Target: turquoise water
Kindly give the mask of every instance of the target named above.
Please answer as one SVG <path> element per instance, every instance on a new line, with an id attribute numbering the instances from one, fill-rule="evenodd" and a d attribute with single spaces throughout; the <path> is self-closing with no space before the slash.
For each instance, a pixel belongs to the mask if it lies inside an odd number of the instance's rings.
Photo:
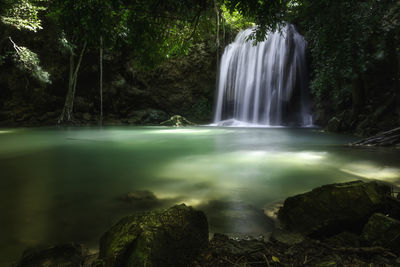
<path id="1" fill-rule="evenodd" d="M 121 217 L 134 211 L 166 207 L 179 203 L 185 203 L 199 208 L 207 212 L 211 232 L 258 234 L 270 231 L 270 224 L 266 223 L 263 210 L 291 195 L 304 192 L 322 184 L 359 179 L 376 179 L 400 185 L 400 152 L 390 149 L 356 149 L 342 146 L 356 139 L 354 137 L 325 133 L 316 129 L 261 129 L 197 127 L 189 128 L 143 127 L 107 127 L 103 128 L 60 128 L 0 129 L 0 211 L 0 265 L 5 265 L 20 257 L 23 250 L 29 247 L 74 241 L 83 243 L 95 249 L 100 236 Z M 125 197 L 129 192 L 133 192 L 129 201 Z"/>

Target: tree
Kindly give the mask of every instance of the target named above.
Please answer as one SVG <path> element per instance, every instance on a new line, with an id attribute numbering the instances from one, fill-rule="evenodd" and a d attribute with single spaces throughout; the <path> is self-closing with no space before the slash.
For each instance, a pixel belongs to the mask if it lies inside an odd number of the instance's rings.
<path id="1" fill-rule="evenodd" d="M 15 1 L 5 0 L 0 1 L 0 12 L 1 28 L 3 32 L 3 38 L 0 43 L 10 42 L 13 49 L 13 54 L 7 49 L 1 51 L 2 55 L 0 55 L 0 64 L 10 55 L 20 69 L 28 72 L 35 79 L 43 83 L 51 83 L 49 73 L 42 69 L 40 65 L 40 61 L 37 55 L 27 47 L 16 44 L 11 37 L 11 29 L 15 30 L 35 32 L 42 29 L 41 21 L 38 14 L 46 9 L 43 5 L 47 1 L 41 0 L 19 0 Z"/>
<path id="2" fill-rule="evenodd" d="M 154 0 L 121 1 L 101 0 L 79 1 L 69 0 L 65 1 L 57 0 L 53 3 L 51 16 L 60 29 L 64 46 L 70 55 L 70 69 L 68 89 L 65 104 L 59 119 L 59 123 L 72 120 L 73 105 L 79 69 L 82 63 L 82 59 L 87 47 L 99 47 L 99 55 L 100 73 L 99 77 L 100 91 L 100 122 L 102 118 L 102 61 L 104 48 L 111 49 L 119 49 L 123 47 L 129 47 L 131 53 L 136 60 L 137 66 L 144 67 L 154 66 L 171 56 L 184 52 L 187 47 L 188 32 L 196 28 L 201 14 L 207 8 L 207 0 L 198 0 L 184 1 L 170 0 L 166 1 Z M 75 64 L 75 58 L 80 50 L 77 64 Z"/>
<path id="3" fill-rule="evenodd" d="M 85 35 L 85 30 L 83 26 L 87 25 L 86 20 L 88 14 L 86 5 L 88 1 L 80 1 L 66 0 L 68 1 L 55 0 L 51 6 L 51 12 L 49 16 L 59 28 L 61 38 L 60 39 L 64 49 L 69 55 L 69 73 L 67 95 L 66 93 L 65 103 L 58 121 L 60 123 L 73 120 L 72 111 L 73 113 L 73 106 L 79 70 L 82 62 L 83 56 L 87 47 L 88 40 Z M 76 62 L 76 56 L 78 56 L 78 61 Z"/>

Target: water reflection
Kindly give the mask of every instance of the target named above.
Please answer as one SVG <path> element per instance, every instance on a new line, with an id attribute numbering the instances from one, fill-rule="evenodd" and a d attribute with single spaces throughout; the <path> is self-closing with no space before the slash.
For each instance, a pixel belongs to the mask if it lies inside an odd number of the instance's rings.
<path id="1" fill-rule="evenodd" d="M 354 150 L 338 146 L 353 141 L 352 137 L 323 133 L 314 129 L 223 129 L 203 127 L 181 129 L 161 127 L 124 128 L 111 128 L 27 129 L 0 135 L 0 208 L 2 215 L 0 230 L 0 263 L 18 258 L 23 249 L 34 245 L 70 242 L 83 242 L 96 248 L 98 239 L 104 231 L 122 217 L 135 211 L 166 207 L 183 202 L 205 210 L 209 218 L 211 230 L 223 232 L 267 232 L 270 225 L 263 212 L 264 207 L 267 214 L 275 204 L 288 196 L 304 192 L 320 185 L 363 178 L 385 180 L 400 186 L 399 152 L 390 150 L 368 151 Z"/>
<path id="2" fill-rule="evenodd" d="M 206 212 L 210 226 L 210 232 L 223 232 L 247 234 L 256 236 L 260 234 L 264 235 L 273 230 L 274 225 L 271 219 L 264 214 L 263 210 L 245 202 L 237 201 L 212 200 L 208 202 L 198 206 L 198 208 Z"/>
<path id="3" fill-rule="evenodd" d="M 380 166 L 373 162 L 368 161 L 364 162 L 360 161 L 362 162 L 357 162 L 349 164 L 345 164 L 340 170 L 346 173 L 348 173 L 362 178 L 378 180 L 395 183 L 398 186 L 400 186 L 400 182 L 397 181 L 400 180 L 400 168 L 385 166 Z"/>

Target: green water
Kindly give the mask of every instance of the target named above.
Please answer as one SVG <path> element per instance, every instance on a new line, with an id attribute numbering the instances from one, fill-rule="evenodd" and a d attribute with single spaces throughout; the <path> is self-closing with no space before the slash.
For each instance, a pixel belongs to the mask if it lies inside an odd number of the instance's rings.
<path id="1" fill-rule="evenodd" d="M 354 141 L 354 137 L 324 133 L 315 129 L 277 129 L 210 128 L 206 127 L 190 128 L 142 127 L 107 127 L 102 129 L 96 128 L 68 128 L 6 129 L 0 130 L 0 266 L 19 258 L 23 250 L 29 247 L 74 241 L 83 243 L 95 249 L 100 235 L 121 217 L 136 210 L 143 210 L 170 206 L 176 203 L 186 203 L 204 210 L 208 215 L 211 232 L 242 233 L 255 234 L 269 232 L 270 225 L 265 223 L 263 209 L 289 196 L 306 191 L 323 184 L 358 179 L 378 179 L 398 185 L 400 178 L 400 153 L 390 149 L 352 149 L 341 145 Z M 128 192 L 151 191 L 158 199 L 132 200 L 128 202 L 122 199 Z"/>

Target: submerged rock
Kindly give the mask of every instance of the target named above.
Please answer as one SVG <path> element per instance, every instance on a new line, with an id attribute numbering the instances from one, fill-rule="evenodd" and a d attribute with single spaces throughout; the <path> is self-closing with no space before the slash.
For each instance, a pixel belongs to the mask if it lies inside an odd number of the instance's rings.
<path id="1" fill-rule="evenodd" d="M 138 190 L 140 191 L 135 191 L 127 193 L 124 197 L 125 200 L 128 201 L 153 201 L 157 200 L 157 198 L 153 192 L 146 190 Z"/>
<path id="2" fill-rule="evenodd" d="M 227 234 L 229 233 L 242 234 L 254 236 L 261 234 L 265 235 L 270 232 L 272 232 L 274 228 L 274 221 L 264 214 L 263 210 L 247 203 L 239 201 L 231 201 L 213 200 L 199 207 L 199 209 L 204 211 L 207 215 L 212 232 L 221 232 Z"/>
<path id="3" fill-rule="evenodd" d="M 17 265 L 17 267 L 48 267 L 52 266 L 73 267 L 81 267 L 83 264 L 87 255 L 87 251 L 82 245 L 76 244 L 66 244 L 62 245 L 59 245 L 43 249 L 34 249 L 28 250 L 24 252 L 21 259 Z"/>
<path id="4" fill-rule="evenodd" d="M 315 189 L 310 192 L 287 198 L 284 203 L 284 206 L 279 210 L 278 217 L 286 229 L 302 233 L 307 235 L 316 237 L 321 236 L 329 236 L 344 231 L 360 231 L 371 215 L 376 212 L 384 210 L 388 207 L 385 207 L 390 198 L 391 189 L 389 186 L 381 184 L 375 182 L 365 183 L 361 181 L 355 181 L 346 183 L 327 185 Z"/>
<path id="5" fill-rule="evenodd" d="M 388 248 L 394 251 L 398 255 L 400 255 L 400 221 L 389 217 L 379 213 L 374 213 L 370 218 L 368 222 L 365 226 L 362 233 L 361 237 L 363 241 L 372 246 L 380 246 Z"/>
<path id="6" fill-rule="evenodd" d="M 157 207 L 160 207 L 162 203 L 153 192 L 146 190 L 139 190 L 137 191 L 133 191 L 126 194 L 119 198 L 119 200 L 127 204 L 136 210 L 144 210 Z"/>
<path id="7" fill-rule="evenodd" d="M 195 210 L 182 204 L 174 206 L 168 209 L 156 211 L 140 213 L 130 216 L 124 218 L 103 235 L 100 241 L 100 254 L 99 258 L 103 263 L 98 266 L 115 267 L 152 266 L 187 266 L 200 252 L 200 251 L 208 246 L 208 226 L 207 219 L 203 212 Z"/>

